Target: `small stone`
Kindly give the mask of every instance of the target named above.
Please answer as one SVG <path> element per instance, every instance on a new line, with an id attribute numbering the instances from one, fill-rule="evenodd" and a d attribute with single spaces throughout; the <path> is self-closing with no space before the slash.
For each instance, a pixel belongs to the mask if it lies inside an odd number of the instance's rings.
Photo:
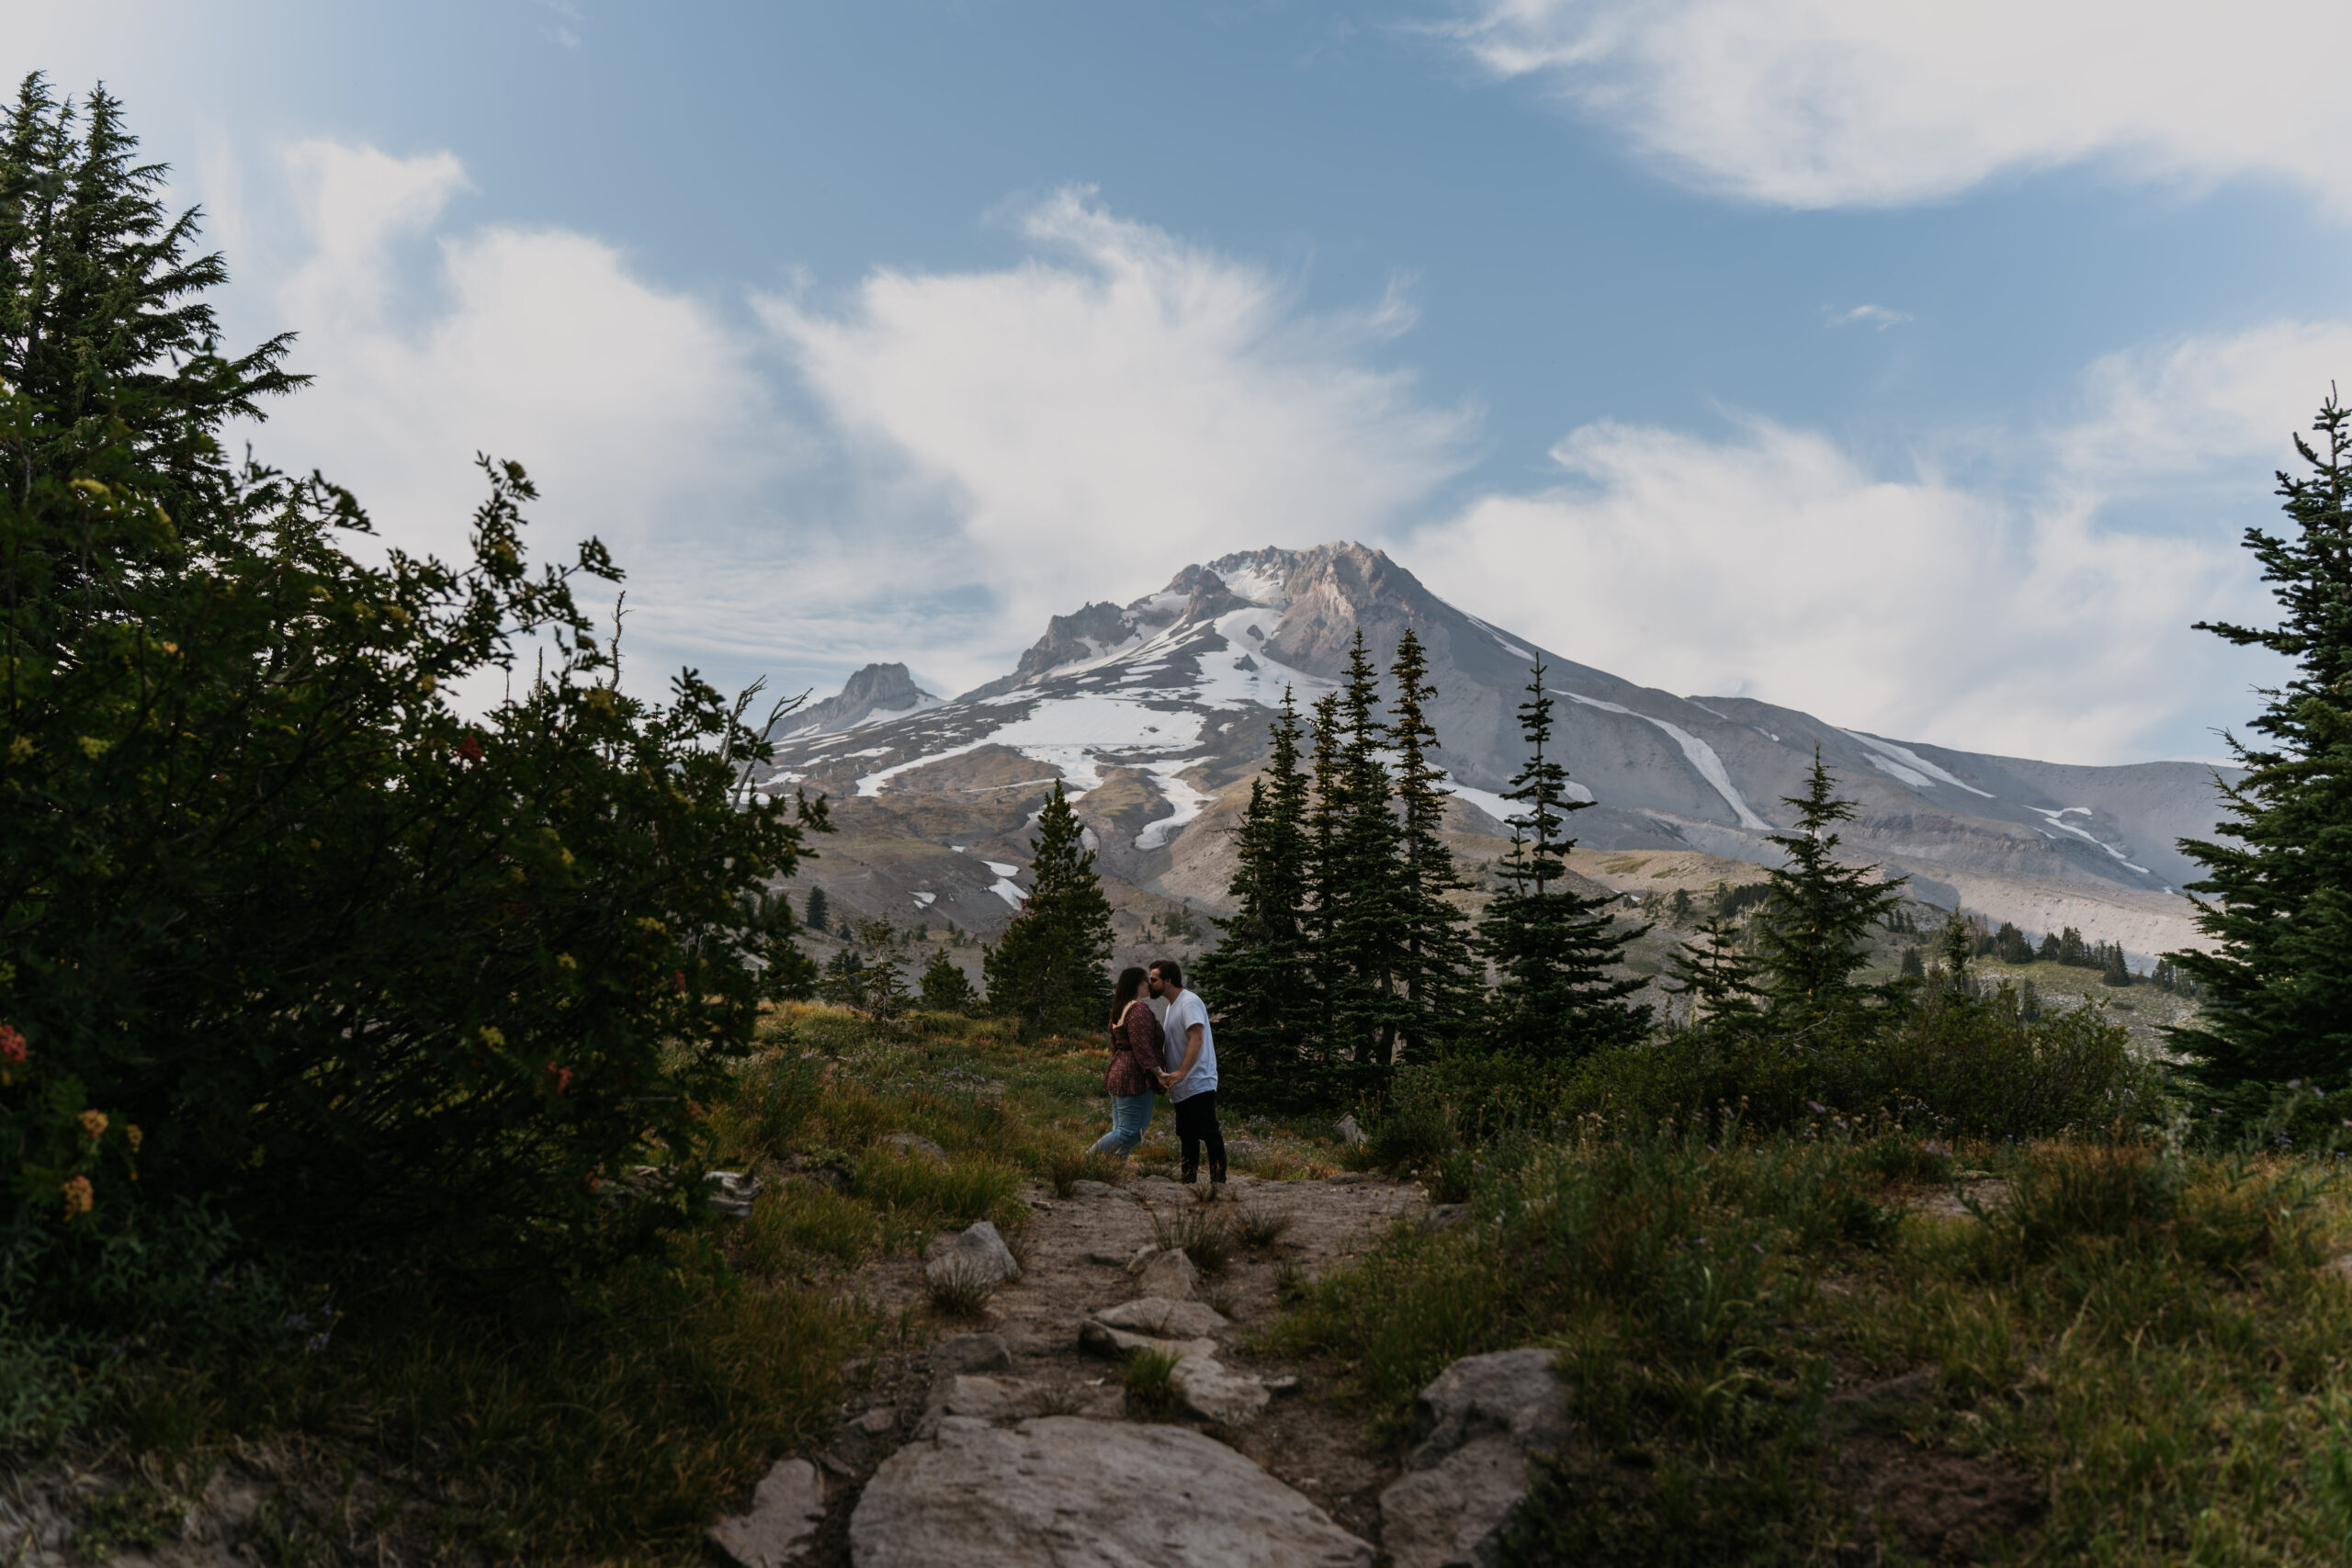
<path id="1" fill-rule="evenodd" d="M 884 1436 L 896 1429 L 899 1420 L 899 1412 L 892 1406 L 877 1406 L 866 1412 L 848 1424 L 853 1429 L 868 1436 Z"/>
<path id="2" fill-rule="evenodd" d="M 712 1210 L 725 1217 L 746 1218 L 751 1213 L 753 1201 L 763 1190 L 763 1182 L 743 1172 L 714 1170 L 707 1173 L 706 1179 L 714 1190 L 708 1197 Z"/>
<path id="3" fill-rule="evenodd" d="M 1108 1183 L 1091 1179 L 1080 1179 L 1071 1183 L 1071 1193 L 1073 1197 L 1099 1200 L 1102 1199 L 1124 1198 L 1129 1196 L 1120 1189 Z"/>
<path id="4" fill-rule="evenodd" d="M 1124 1268 L 1130 1262 L 1130 1255 L 1125 1252 L 1102 1249 L 1096 1249 L 1086 1253 L 1087 1261 L 1095 1265 Z"/>
<path id="5" fill-rule="evenodd" d="M 1213 1356 L 1217 1347 L 1209 1339 L 1173 1340 L 1116 1328 L 1091 1319 L 1080 1326 L 1079 1348 L 1092 1354 L 1116 1358 L 1145 1350 L 1175 1356 L 1180 1359 L 1189 1356 Z"/>
<path id="6" fill-rule="evenodd" d="M 1145 1296 L 1093 1314 L 1097 1320 L 1112 1326 L 1165 1337 L 1199 1339 L 1230 1326 L 1228 1318 L 1204 1303 Z"/>
<path id="7" fill-rule="evenodd" d="M 1193 1299 L 1198 1276 L 1197 1270 L 1187 1254 L 1180 1248 L 1164 1251 L 1148 1261 L 1137 1274 L 1137 1287 L 1144 1294 L 1176 1303 Z"/>
<path id="8" fill-rule="evenodd" d="M 1020 1280 L 1022 1270 L 994 1224 L 981 1220 L 943 1244 L 935 1244 L 925 1271 L 930 1278 L 938 1279 L 957 1275 L 987 1284 Z"/>
<path id="9" fill-rule="evenodd" d="M 1295 1393 L 1300 1385 L 1300 1379 L 1295 1374 L 1282 1374 L 1261 1380 L 1263 1385 L 1271 1395 L 1280 1396 Z"/>
<path id="10" fill-rule="evenodd" d="M 815 1466 L 804 1459 L 779 1461 L 756 1486 L 751 1511 L 713 1525 L 707 1533 L 712 1543 L 741 1568 L 780 1568 L 798 1559 L 823 1516 L 823 1484 Z"/>
<path id="11" fill-rule="evenodd" d="M 1348 1186 L 1360 1185 L 1372 1179 L 1366 1173 L 1353 1171 L 1342 1171 L 1334 1174 L 1327 1179 L 1327 1184 L 1333 1186 Z"/>
<path id="12" fill-rule="evenodd" d="M 1265 1409 L 1271 1396 L 1257 1377 L 1227 1368 L 1211 1354 L 1181 1357 L 1170 1380 L 1189 1409 L 1207 1419 L 1234 1427 L 1249 1425 Z"/>
<path id="13" fill-rule="evenodd" d="M 918 1159 L 944 1168 L 950 1163 L 948 1156 L 942 1146 L 927 1137 L 905 1132 L 888 1134 L 877 1141 L 878 1145 L 894 1150 L 902 1157 Z"/>
<path id="14" fill-rule="evenodd" d="M 1125 1260 L 1125 1266 L 1130 1274 L 1139 1274 L 1151 1260 L 1159 1255 L 1161 1249 L 1154 1245 L 1144 1245 Z"/>
<path id="15" fill-rule="evenodd" d="M 1001 1335 L 991 1333 L 971 1333 L 954 1336 L 940 1341 L 933 1349 L 933 1366 L 942 1372 L 978 1373 L 1011 1370 L 1012 1359 L 1007 1340 Z"/>
<path id="16" fill-rule="evenodd" d="M 1423 1233 L 1435 1234 L 1457 1228 L 1470 1222 L 1472 1215 L 1471 1206 L 1466 1203 L 1436 1204 L 1421 1216 L 1418 1225 Z"/>

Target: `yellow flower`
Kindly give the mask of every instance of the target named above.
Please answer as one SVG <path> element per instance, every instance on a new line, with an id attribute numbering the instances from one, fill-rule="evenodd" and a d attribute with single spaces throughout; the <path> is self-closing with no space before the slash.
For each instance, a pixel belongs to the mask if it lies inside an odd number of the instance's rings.
<path id="1" fill-rule="evenodd" d="M 557 961 L 559 967 L 567 970 L 577 970 L 577 964 L 572 956 L 568 953 L 558 954 Z"/>
<path id="2" fill-rule="evenodd" d="M 175 642 L 168 640 L 162 640 L 159 645 L 163 651 L 168 655 L 176 656 L 180 651 L 178 646 Z"/>
<path id="3" fill-rule="evenodd" d="M 95 1142 L 104 1134 L 109 1123 L 108 1119 L 104 1112 L 92 1109 L 81 1112 L 77 1119 L 87 1136 Z"/>
<path id="4" fill-rule="evenodd" d="M 484 1045 L 493 1048 L 501 1047 L 505 1043 L 505 1038 L 502 1031 L 495 1027 L 486 1025 L 481 1027 L 479 1032 L 481 1040 Z"/>
<path id="5" fill-rule="evenodd" d="M 81 737 L 78 744 L 85 756 L 94 761 L 103 756 L 110 748 L 111 742 L 101 739 L 91 737 Z"/>
<path id="6" fill-rule="evenodd" d="M 130 1149 L 135 1153 L 140 1149 L 143 1141 L 143 1132 L 138 1124 L 133 1123 L 127 1126 L 126 1134 Z"/>
<path id="7" fill-rule="evenodd" d="M 36 753 L 37 746 L 29 736 L 19 735 L 11 739 L 8 754 L 10 763 L 21 763 L 30 759 Z"/>

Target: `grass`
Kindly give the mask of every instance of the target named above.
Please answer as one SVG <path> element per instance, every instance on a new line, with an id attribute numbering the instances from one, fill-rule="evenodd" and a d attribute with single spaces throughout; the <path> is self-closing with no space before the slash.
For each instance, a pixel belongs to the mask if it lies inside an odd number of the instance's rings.
<path id="1" fill-rule="evenodd" d="M 1375 1428 L 1401 1441 L 1418 1389 L 1457 1357 L 1531 1344 L 1552 1346 L 1573 1386 L 1582 1441 L 1544 1466 L 1505 1561 L 1525 1563 L 1797 1562 L 1980 1554 L 2024 1564 L 2341 1562 L 2352 1527 L 2352 1288 L 2328 1263 L 2347 1217 L 2331 1164 L 2290 1156 L 2197 1156 L 2134 1136 L 1900 1152 L 1834 1122 L 1806 1134 L 1747 1139 L 1721 1128 L 1652 1135 L 1586 1134 L 1496 1158 L 1473 1197 L 1486 1224 L 1430 1235 L 1405 1225 L 1354 1267 L 1283 1284 L 1297 1309 L 1272 1333 L 1273 1348 L 1318 1357 Z M 1954 1547 L 1904 1478 L 1934 1465 L 1980 1501 L 1974 1546 Z M 2006 1178 L 2006 1190 L 1971 1213 L 1905 1213 L 1942 1191 L 1955 1157 Z M 1851 1392 L 1917 1371 L 1883 1431 L 1857 1417 Z"/>
<path id="2" fill-rule="evenodd" d="M 997 1280 L 970 1265 L 951 1259 L 925 1274 L 926 1296 L 933 1309 L 947 1318 L 976 1319 L 983 1317 L 996 1289 Z"/>
<path id="3" fill-rule="evenodd" d="M 1099 1050 L 1051 1042 L 1023 1045 L 988 1021 L 918 1014 L 891 1029 L 827 1007 L 776 1010 L 729 1095 L 708 1106 L 709 1164 L 759 1174 L 766 1187 L 742 1222 L 711 1219 L 610 1274 L 525 1292 L 390 1277 L 337 1301 L 344 1314 L 324 1350 L 301 1350 L 310 1331 L 283 1333 L 281 1349 L 200 1360 L 133 1345 L 105 1375 L 81 1374 L 78 1425 L 19 1424 L 28 1435 L 0 1455 L 12 1472 L 94 1471 L 113 1484 L 81 1505 L 85 1547 L 113 1550 L 170 1540 L 181 1506 L 232 1461 L 265 1494 L 249 1543 L 276 1563 L 374 1560 L 692 1564 L 706 1561 L 702 1535 L 779 1456 L 814 1451 L 831 1431 L 859 1361 L 986 1305 L 987 1291 L 934 1290 L 926 1307 L 898 1317 L 864 1303 L 853 1271 L 878 1258 L 916 1256 L 937 1232 L 991 1219 L 1019 1258 L 1025 1243 L 1023 1184 L 1127 1179 L 1128 1167 L 1084 1153 L 1107 1126 Z M 60 1369 L 0 1334 L 0 1416 L 47 1387 Z M 1279 1126 L 1251 1123 L 1261 1157 L 1312 1172 L 1315 1147 Z M 944 1160 L 901 1153 L 882 1141 L 902 1132 L 936 1144 Z"/>
<path id="4" fill-rule="evenodd" d="M 1167 1250 L 1183 1250 L 1196 1269 L 1212 1275 L 1223 1272 L 1231 1264 L 1238 1247 L 1232 1222 L 1225 1208 L 1197 1207 L 1155 1212 L 1151 1219 L 1156 1245 Z"/>
<path id="5" fill-rule="evenodd" d="M 1133 1352 L 1124 1361 L 1121 1373 L 1129 1408 L 1134 1414 L 1160 1416 L 1174 1411 L 1181 1400 L 1171 1378 L 1179 1360 L 1172 1352 L 1146 1349 Z"/>

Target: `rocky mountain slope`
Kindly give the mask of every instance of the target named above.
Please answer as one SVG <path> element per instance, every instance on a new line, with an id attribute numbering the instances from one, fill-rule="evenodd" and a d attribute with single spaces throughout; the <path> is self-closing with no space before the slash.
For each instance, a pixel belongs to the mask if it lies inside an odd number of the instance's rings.
<path id="1" fill-rule="evenodd" d="M 1910 877 L 1920 897 L 2040 932 L 2069 924 L 2146 955 L 2185 944 L 2193 935 L 2179 885 L 2196 875 L 2174 840 L 2211 831 L 2217 814 L 2211 768 L 2181 761 L 2092 768 L 1961 751 L 1849 730 L 1807 714 L 1747 699 L 1678 696 L 1586 666 L 1443 602 L 1385 553 L 1354 543 L 1240 553 L 1182 570 L 1164 590 L 1123 607 L 1101 603 L 1057 618 L 1010 674 L 945 703 L 917 691 L 902 665 L 868 667 L 838 697 L 789 719 L 768 784 L 827 793 L 842 829 L 805 874 L 847 908 L 992 931 L 1019 905 L 1028 821 L 1056 779 L 1077 798 L 1128 934 L 1163 931 L 1187 909 L 1221 913 L 1230 863 L 1228 830 L 1265 752 L 1268 720 L 1287 688 L 1304 708 L 1333 687 L 1359 627 L 1384 668 L 1408 626 L 1425 645 L 1439 697 L 1432 711 L 1457 793 L 1458 848 L 1475 862 L 1500 852 L 1507 783 L 1521 754 L 1515 711 L 1539 656 L 1558 705 L 1561 756 L 1595 804 L 1572 824 L 1587 851 L 1648 852 L 1632 881 L 1600 861 L 1577 866 L 1602 885 L 1668 891 L 1776 861 L 1766 836 L 1783 828 L 1816 745 L 1860 812 L 1845 841 L 1854 853 Z"/>

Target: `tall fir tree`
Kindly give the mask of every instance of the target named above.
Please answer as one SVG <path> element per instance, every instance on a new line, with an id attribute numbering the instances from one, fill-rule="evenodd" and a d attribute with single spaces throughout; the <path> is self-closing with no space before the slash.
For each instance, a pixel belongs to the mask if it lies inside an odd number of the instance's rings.
<path id="1" fill-rule="evenodd" d="M 1308 819 L 1309 782 L 1301 766 L 1301 727 L 1293 694 L 1286 688 L 1281 712 L 1270 728 L 1272 743 L 1267 769 L 1252 784 L 1250 801 L 1236 835 L 1236 868 L 1227 891 L 1237 913 L 1216 922 L 1223 934 L 1218 948 L 1200 962 L 1194 985 L 1216 1010 L 1221 1074 L 1258 1104 L 1301 1107 L 1329 1098 L 1331 1087 L 1319 1070 L 1320 996 L 1308 920 L 1312 872 Z"/>
<path id="2" fill-rule="evenodd" d="M 1055 1031 L 1084 1032 L 1097 1027 L 1107 1011 L 1110 991 L 1107 971 L 1112 949 L 1111 909 L 1095 873 L 1093 852 L 1083 847 L 1083 831 L 1058 781 L 1040 814 L 1031 869 L 1033 885 L 1022 908 L 982 960 L 990 1010 L 1013 1021 L 1027 1040 Z"/>
<path id="3" fill-rule="evenodd" d="M 2188 890 L 2199 898 L 2198 925 L 2220 948 L 2169 955 L 2200 989 L 2206 1005 L 2197 1023 L 2170 1032 L 2204 1085 L 2218 1091 L 2296 1077 L 2339 1085 L 2352 1070 L 2352 414 L 2331 389 L 2312 428 L 2320 439 L 2294 441 L 2308 473 L 2278 475 L 2289 536 L 2249 527 L 2245 537 L 2283 611 L 2280 624 L 2267 630 L 2218 623 L 2199 624 L 2235 645 L 2263 647 L 2293 661 L 2294 672 L 2249 725 L 2259 739 L 2229 743 L 2247 776 L 2220 787 L 2228 818 L 2216 833 L 2232 843 L 2184 840 L 2179 847 L 2208 870 Z"/>
<path id="4" fill-rule="evenodd" d="M 1341 904 L 1336 877 L 1342 829 L 1348 808 L 1346 777 L 1342 764 L 1342 726 L 1340 694 L 1334 692 L 1316 700 L 1309 732 L 1312 750 L 1312 789 L 1307 819 L 1307 909 L 1303 924 L 1309 950 L 1324 960 L 1331 952 L 1334 926 Z M 1335 1009 L 1342 990 L 1329 962 L 1318 962 L 1314 1032 L 1318 1055 L 1327 1062 L 1333 1060 L 1333 1043 L 1337 1037 Z"/>
<path id="5" fill-rule="evenodd" d="M 1503 797 L 1522 807 L 1510 818 L 1513 848 L 1501 865 L 1510 888 L 1491 899 L 1478 924 L 1477 948 L 1497 969 L 1498 980 L 1487 1004 L 1490 1038 L 1496 1048 L 1534 1056 L 1571 1058 L 1640 1040 L 1651 1027 L 1652 1009 L 1629 999 L 1645 982 L 1611 976 L 1628 943 L 1649 928 L 1621 929 L 1608 913 L 1608 900 L 1578 895 L 1567 881 L 1566 856 L 1576 841 L 1563 832 L 1568 815 L 1590 803 L 1568 797 L 1568 771 L 1550 753 L 1554 705 L 1544 685 L 1546 667 L 1538 661 L 1518 713 L 1529 756 Z"/>
<path id="6" fill-rule="evenodd" d="M 1401 917 L 1401 1055 L 1430 1053 L 1458 1037 L 1476 1013 L 1480 988 L 1467 930 L 1467 915 L 1449 897 L 1466 886 L 1442 834 L 1447 772 L 1432 759 L 1441 745 L 1427 709 L 1438 693 L 1429 682 L 1427 655 L 1409 627 L 1401 636 L 1391 671 L 1396 694 L 1387 731 L 1394 754 L 1399 841 L 1392 892 Z"/>
<path id="7" fill-rule="evenodd" d="M 1768 873 L 1771 897 L 1758 927 L 1775 1022 L 1800 1030 L 1852 1030 L 1866 1025 L 1869 1008 L 1886 997 L 1883 988 L 1856 984 L 1854 977 L 1869 962 L 1872 931 L 1903 902 L 1904 879 L 1876 880 L 1877 866 L 1847 866 L 1835 857 L 1840 840 L 1833 826 L 1854 817 L 1853 803 L 1838 797 L 1817 745 L 1804 795 L 1782 798 L 1798 812 L 1792 832 L 1769 839 L 1788 856 L 1785 864 Z"/>
<path id="8" fill-rule="evenodd" d="M 1334 989 L 1330 1010 L 1334 1054 L 1378 1076 L 1393 1065 L 1400 1034 L 1411 1017 L 1401 984 L 1406 964 L 1407 915 L 1396 894 L 1402 836 L 1386 756 L 1388 728 L 1380 719 L 1378 677 L 1360 628 L 1353 640 L 1346 681 L 1338 694 L 1337 766 L 1340 804 L 1325 874 L 1329 892 L 1328 931 L 1321 948 L 1326 981 Z"/>

